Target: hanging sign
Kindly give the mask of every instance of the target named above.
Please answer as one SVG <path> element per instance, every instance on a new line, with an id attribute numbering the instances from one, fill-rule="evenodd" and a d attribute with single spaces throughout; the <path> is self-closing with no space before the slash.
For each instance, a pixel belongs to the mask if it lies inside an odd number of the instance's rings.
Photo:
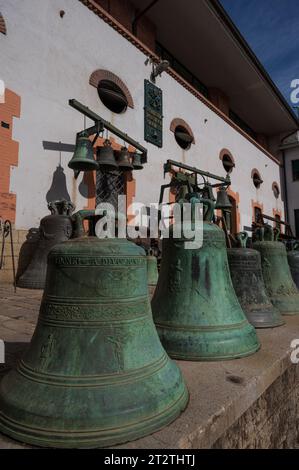
<path id="1" fill-rule="evenodd" d="M 145 141 L 149 142 L 156 146 L 161 148 L 163 144 L 163 109 L 162 94 L 162 90 L 148 80 L 145 80 L 145 95 L 144 118 L 144 137 Z"/>

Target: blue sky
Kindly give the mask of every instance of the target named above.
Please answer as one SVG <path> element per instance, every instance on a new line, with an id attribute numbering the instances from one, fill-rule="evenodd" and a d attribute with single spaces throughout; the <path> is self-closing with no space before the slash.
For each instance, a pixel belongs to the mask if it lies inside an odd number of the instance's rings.
<path id="1" fill-rule="evenodd" d="M 290 82 L 294 79 L 299 79 L 299 0 L 220 0 L 223 6 L 249 44 L 252 49 L 288 102 L 293 106 L 290 101 Z"/>

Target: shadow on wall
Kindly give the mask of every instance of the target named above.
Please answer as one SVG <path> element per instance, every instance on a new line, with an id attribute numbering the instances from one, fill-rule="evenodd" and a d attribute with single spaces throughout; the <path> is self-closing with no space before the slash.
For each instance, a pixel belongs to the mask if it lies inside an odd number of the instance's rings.
<path id="1" fill-rule="evenodd" d="M 80 184 L 79 185 L 78 189 L 80 194 L 87 199 L 91 199 L 95 198 L 95 190 L 96 192 L 94 177 L 93 172 L 84 172 L 84 174 Z"/>
<path id="2" fill-rule="evenodd" d="M 69 201 L 71 200 L 67 187 L 66 180 L 66 178 L 63 167 L 59 164 L 53 174 L 53 176 L 51 186 L 46 195 L 46 200 L 48 203 L 54 201 L 63 199 Z"/>

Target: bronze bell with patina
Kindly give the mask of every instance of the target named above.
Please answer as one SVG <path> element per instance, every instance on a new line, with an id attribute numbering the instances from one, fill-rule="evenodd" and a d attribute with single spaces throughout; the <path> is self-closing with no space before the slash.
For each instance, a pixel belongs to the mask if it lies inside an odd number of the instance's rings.
<path id="1" fill-rule="evenodd" d="M 279 231 L 273 229 L 270 225 L 266 225 L 256 229 L 255 235 L 257 239 L 252 246 L 261 253 L 261 258 L 263 277 L 266 289 L 272 303 L 282 314 L 291 315 L 299 314 L 299 292 L 292 278 L 288 261 L 286 247 L 282 242 L 277 241 Z"/>
<path id="2" fill-rule="evenodd" d="M 130 162 L 128 149 L 126 147 L 122 147 L 118 155 L 117 161 L 119 169 L 123 171 L 128 171 L 133 169 L 133 166 L 131 162 Z"/>
<path id="3" fill-rule="evenodd" d="M 75 151 L 73 156 L 69 163 L 68 162 L 68 167 L 76 171 L 93 171 L 98 169 L 98 163 L 94 159 L 92 143 L 91 142 L 86 131 L 84 131 L 77 135 Z"/>
<path id="4" fill-rule="evenodd" d="M 34 289 L 43 289 L 45 285 L 47 266 L 47 257 L 52 247 L 58 243 L 68 240 L 72 235 L 72 226 L 71 215 L 74 209 L 74 205 L 70 201 L 62 200 L 48 202 L 48 208 L 52 214 L 45 217 L 40 221 L 39 234 L 39 238 L 33 256 L 26 269 L 18 278 L 17 282 L 17 286 L 21 288 Z"/>
<path id="5" fill-rule="evenodd" d="M 154 432 L 176 419 L 188 403 L 188 393 L 178 366 L 170 360 L 161 344 L 152 319 L 147 284 L 147 264 L 144 250 L 126 239 L 88 237 L 83 235 L 83 218 L 94 215 L 94 211 L 80 211 L 73 216 L 77 238 L 56 245 L 49 253 L 46 285 L 41 304 L 38 322 L 28 350 L 15 368 L 6 375 L 0 383 L 0 431 L 20 441 L 44 447 L 79 448 L 103 447 L 129 441 Z"/>
<path id="6" fill-rule="evenodd" d="M 214 202 L 189 195 L 188 198 L 193 210 L 201 201 L 204 206 L 204 219 L 202 227 L 197 227 L 193 219 L 191 221 L 194 233 L 198 230 L 203 230 L 203 243 L 201 247 L 190 246 L 184 234 L 188 232 L 190 221 L 177 221 L 170 227 L 169 238 L 163 238 L 162 251 L 162 259 L 158 282 L 152 302 L 153 317 L 163 345 L 170 356 L 179 359 L 197 361 L 234 359 L 252 354 L 259 349 L 259 342 L 255 330 L 245 317 L 233 288 L 228 265 L 224 231 L 211 222 L 214 215 Z"/>
<path id="7" fill-rule="evenodd" d="M 96 158 L 100 169 L 105 171 L 109 171 L 113 170 L 118 169 L 118 164 L 117 164 L 113 148 L 112 147 L 110 139 L 106 139 L 102 147 L 98 147 L 97 150 L 97 154 Z"/>
<path id="8" fill-rule="evenodd" d="M 261 261 L 260 253 L 256 250 L 252 249 L 246 247 L 248 236 L 247 232 L 240 232 L 236 237 L 240 244 L 240 248 L 229 248 L 227 251 L 231 277 L 234 288 L 242 308 L 251 324 L 256 328 L 271 328 L 285 324 L 279 312 L 272 304 L 266 292 L 262 274 Z"/>
<path id="9" fill-rule="evenodd" d="M 142 170 L 143 168 L 143 166 L 141 158 L 141 154 L 138 153 L 138 152 L 134 152 L 131 154 L 133 169 L 136 170 Z"/>
<path id="10" fill-rule="evenodd" d="M 288 261 L 293 279 L 298 289 L 299 289 L 299 242 L 297 242 L 288 253 Z"/>
<path id="11" fill-rule="evenodd" d="M 220 189 L 217 193 L 217 198 L 215 208 L 217 209 L 226 210 L 230 210 L 232 207 L 232 205 L 230 201 L 226 190 L 224 189 Z"/>

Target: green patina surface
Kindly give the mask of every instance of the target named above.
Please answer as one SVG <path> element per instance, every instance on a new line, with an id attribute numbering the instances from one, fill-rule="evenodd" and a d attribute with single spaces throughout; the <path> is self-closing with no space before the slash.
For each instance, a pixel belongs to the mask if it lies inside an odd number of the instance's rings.
<path id="1" fill-rule="evenodd" d="M 231 277 L 236 294 L 241 305 L 250 323 L 257 328 L 272 328 L 285 324 L 279 312 L 272 304 L 266 292 L 262 274 L 261 261 L 260 253 L 256 250 L 244 248 L 232 248 L 227 250 Z"/>
<path id="2" fill-rule="evenodd" d="M 40 309 L 39 319 L 29 348 L 16 368 L 6 375 L 0 383 L 0 431 L 18 440 L 40 446 L 63 447 L 100 447 L 128 441 L 153 432 L 173 421 L 187 405 L 188 393 L 179 369 L 164 351 L 153 323 L 147 288 L 147 261 L 143 249 L 125 240 L 100 240 L 94 237 L 71 240 L 55 246 L 49 254 L 46 285 Z"/>
<path id="3" fill-rule="evenodd" d="M 214 224 L 207 221 L 203 222 L 203 247 L 195 249 L 185 249 L 185 239 L 173 238 L 173 227 L 170 231 L 170 239 L 163 239 L 163 256 L 158 282 L 152 302 L 153 317 L 163 345 L 171 357 L 188 360 L 216 360 L 237 358 L 251 354 L 259 349 L 259 343 L 253 326 L 249 324 L 235 294 L 230 277 L 225 242 L 224 232 Z"/>
<path id="4" fill-rule="evenodd" d="M 292 278 L 288 261 L 286 249 L 283 243 L 276 241 L 258 241 L 254 243 L 254 248 L 260 252 L 261 256 L 263 276 L 267 292 L 274 306 L 283 314 L 291 315 L 292 314 L 299 314 L 299 292 Z"/>

